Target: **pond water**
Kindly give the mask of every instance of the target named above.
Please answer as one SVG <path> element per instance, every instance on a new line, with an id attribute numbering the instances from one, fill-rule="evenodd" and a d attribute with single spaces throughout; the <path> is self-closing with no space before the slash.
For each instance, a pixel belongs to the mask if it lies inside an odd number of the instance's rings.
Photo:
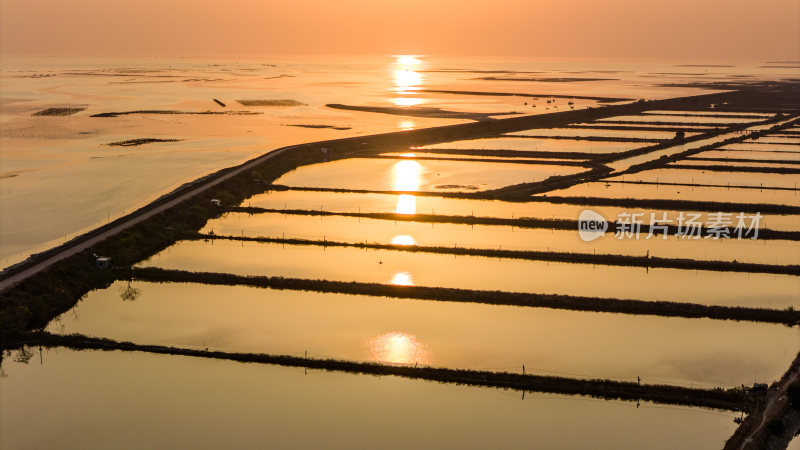
<path id="1" fill-rule="evenodd" d="M 516 250 L 550 251 L 584 253 L 619 254 L 639 256 L 646 254 L 655 257 L 751 262 L 771 264 L 800 264 L 800 242 L 779 240 L 726 239 L 728 240 L 663 238 L 656 236 L 646 239 L 646 232 L 638 239 L 616 239 L 611 234 L 606 238 L 587 243 L 581 240 L 576 230 L 558 230 L 489 225 L 471 225 L 397 221 L 340 216 L 309 216 L 274 213 L 255 214 L 231 213 L 221 218 L 209 221 L 201 231 L 218 235 L 337 241 L 342 242 L 453 247 L 456 242 L 459 247 Z M 649 213 L 643 220 L 649 224 Z"/>
<path id="2" fill-rule="evenodd" d="M 800 162 L 800 151 L 796 152 L 784 152 L 764 150 L 759 151 L 758 149 L 752 148 L 748 150 L 735 150 L 726 148 L 722 150 L 715 150 L 702 152 L 693 156 L 715 158 L 740 158 L 764 160 L 783 160 L 796 161 Z"/>
<path id="3" fill-rule="evenodd" d="M 321 358 L 498 371 L 518 371 L 524 363 L 526 372 L 569 377 L 607 378 L 631 381 L 640 376 L 647 382 L 710 386 L 733 386 L 758 380 L 770 381 L 780 378 L 800 348 L 797 330 L 780 325 L 702 319 L 689 319 L 429 301 L 230 286 L 174 283 L 157 284 L 134 281 L 130 286 L 139 291 L 134 301 L 121 300 L 120 294 L 128 288 L 128 282 L 118 282 L 107 289 L 91 292 L 77 307 L 49 325 L 49 331 L 66 334 L 77 333 L 132 342 L 227 351 L 284 354 Z"/>
<path id="4" fill-rule="evenodd" d="M 368 212 L 414 214 L 431 214 L 513 218 L 526 217 L 576 220 L 587 206 L 539 202 L 508 202 L 496 200 L 454 199 L 432 196 L 419 196 L 407 194 L 343 193 L 333 192 L 287 191 L 275 191 L 256 195 L 244 201 L 241 205 L 277 209 L 301 209 L 343 212 Z M 800 215 L 787 215 L 763 214 L 762 225 L 766 228 L 778 230 L 800 230 Z M 672 211 L 632 208 L 591 206 L 592 210 L 610 219 L 623 212 L 632 213 L 641 213 L 648 217 L 654 212 L 659 218 L 665 212 L 671 217 L 677 216 L 678 211 Z M 596 185 L 595 194 L 604 192 L 605 186 Z"/>
<path id="5" fill-rule="evenodd" d="M 553 139 L 520 138 L 515 137 L 509 137 L 487 138 L 457 141 L 418 147 L 413 149 L 475 149 L 498 150 L 539 151 L 593 153 L 615 153 L 648 145 L 645 143 L 596 142 L 575 140 Z"/>
<path id="6" fill-rule="evenodd" d="M 611 180 L 640 181 L 655 182 L 718 185 L 724 186 L 728 184 L 744 186 L 765 187 L 797 188 L 800 177 L 796 174 L 786 174 L 743 172 L 714 171 L 699 169 L 668 168 L 666 169 L 653 169 L 625 175 L 607 178 Z M 789 191 L 788 195 L 800 197 L 799 193 Z M 720 202 L 724 199 L 726 195 L 720 195 Z M 715 165 L 712 161 L 707 165 Z M 681 160 L 675 164 L 682 164 Z"/>
<path id="7" fill-rule="evenodd" d="M 0 445 L 4 448 L 228 448 L 234 435 L 238 448 L 313 448 L 440 448 L 444 447 L 487 448 L 502 442 L 506 448 L 525 448 L 534 445 L 547 448 L 670 449 L 676 447 L 719 448 L 736 427 L 732 420 L 738 413 L 698 408 L 601 400 L 585 397 L 528 393 L 523 401 L 518 392 L 386 377 L 364 376 L 224 361 L 134 353 L 48 349 L 26 365 L 7 358 L 1 364 L 6 377 L 0 379 L 0 410 L 12 413 L 0 415 Z"/>
<path id="8" fill-rule="evenodd" d="M 620 121 L 626 121 L 647 123 L 650 122 L 656 123 L 661 122 L 676 122 L 708 125 L 713 126 L 723 126 L 730 123 L 746 123 L 760 120 L 761 119 L 745 118 L 733 116 L 727 117 L 709 117 L 701 116 L 685 117 L 670 115 L 642 114 L 640 115 L 627 115 L 611 117 L 611 118 L 598 119 L 597 122 Z"/>
<path id="9" fill-rule="evenodd" d="M 710 304 L 777 308 L 800 307 L 800 276 L 669 269 L 657 269 L 550 262 L 394 251 L 214 240 L 210 241 L 182 241 L 143 262 L 138 266 L 204 272 L 222 272 L 242 275 L 275 276 L 391 284 L 539 293 L 649 300 L 661 300 Z"/>
<path id="10" fill-rule="evenodd" d="M 755 189 L 733 189 L 725 187 L 690 186 L 648 185 L 630 183 L 613 183 L 593 182 L 573 186 L 565 189 L 551 191 L 541 195 L 572 197 L 596 197 L 626 199 L 656 199 L 698 201 L 769 204 L 800 206 L 800 194 L 795 191 L 761 190 Z M 641 178 L 634 174 L 610 178 L 625 181 L 635 181 Z M 735 176 L 731 180 L 738 180 Z"/>
<path id="11" fill-rule="evenodd" d="M 648 131 L 632 130 L 596 129 L 574 128 L 551 128 L 549 129 L 534 129 L 510 133 L 505 134 L 508 136 L 527 136 L 531 135 L 540 136 L 561 136 L 584 137 L 632 138 L 655 139 L 661 139 L 666 140 L 674 138 L 675 133 L 670 131 Z M 686 136 L 695 136 L 697 133 L 689 133 L 685 133 Z"/>
<path id="12" fill-rule="evenodd" d="M 446 191 L 455 192 L 488 190 L 521 183 L 540 181 L 552 176 L 572 174 L 587 171 L 585 168 L 553 165 L 526 165 L 506 163 L 490 163 L 475 161 L 452 161 L 373 159 L 347 159 L 301 167 L 280 177 L 275 183 L 293 186 L 398 191 Z"/>

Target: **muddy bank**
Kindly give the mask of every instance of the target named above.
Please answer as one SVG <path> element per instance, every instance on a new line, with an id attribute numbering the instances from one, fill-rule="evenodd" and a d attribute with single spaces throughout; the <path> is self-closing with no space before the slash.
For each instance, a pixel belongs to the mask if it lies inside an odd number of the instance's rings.
<path id="1" fill-rule="evenodd" d="M 134 139 L 122 141 L 112 142 L 105 145 L 112 146 L 127 147 L 143 145 L 151 143 L 179 142 L 183 139 L 172 139 L 150 138 L 140 138 L 138 139 Z"/>
<path id="2" fill-rule="evenodd" d="M 307 104 L 291 99 L 243 99 L 241 100 L 235 100 L 239 103 L 244 106 L 250 106 L 281 107 L 308 106 Z"/>
<path id="3" fill-rule="evenodd" d="M 90 116 L 93 117 L 117 117 L 123 115 L 257 115 L 263 113 L 250 111 L 191 111 L 169 110 L 137 110 L 133 111 L 113 112 L 99 113 Z"/>
<path id="4" fill-rule="evenodd" d="M 88 107 L 52 107 L 33 113 L 32 116 L 69 116 L 85 110 Z"/>
<path id="5" fill-rule="evenodd" d="M 519 112 L 485 113 L 462 112 L 452 111 L 431 107 L 391 107 L 365 106 L 334 104 L 327 104 L 326 107 L 336 109 L 396 115 L 415 117 L 453 119 L 463 119 L 479 121 L 489 121 L 494 120 L 494 116 L 512 115 L 523 114 Z"/>

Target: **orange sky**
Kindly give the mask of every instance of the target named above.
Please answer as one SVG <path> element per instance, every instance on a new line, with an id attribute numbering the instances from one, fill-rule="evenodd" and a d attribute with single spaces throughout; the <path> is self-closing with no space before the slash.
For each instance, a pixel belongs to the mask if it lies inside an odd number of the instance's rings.
<path id="1" fill-rule="evenodd" d="M 587 57 L 620 57 L 754 59 L 800 59 L 800 0 L 363 0 L 0 0 L 0 50 L 6 55 L 198 56 L 304 54 L 410 54 Z"/>

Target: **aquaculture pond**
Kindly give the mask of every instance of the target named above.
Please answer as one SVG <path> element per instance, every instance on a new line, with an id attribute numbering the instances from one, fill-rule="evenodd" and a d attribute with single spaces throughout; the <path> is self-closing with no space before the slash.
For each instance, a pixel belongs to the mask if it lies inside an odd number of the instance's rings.
<path id="1" fill-rule="evenodd" d="M 623 199 L 683 200 L 689 201 L 742 203 L 800 206 L 800 194 L 794 190 L 738 189 L 725 186 L 678 186 L 659 184 L 619 183 L 606 183 L 601 181 L 581 184 L 563 189 L 551 191 L 546 194 L 536 195 L 540 197 L 548 196 L 559 197 L 593 197 Z M 637 173 L 608 179 L 615 181 L 638 181 Z M 737 180 L 734 176 L 730 180 Z M 655 177 L 652 182 L 656 182 Z"/>
<path id="2" fill-rule="evenodd" d="M 242 275 L 275 276 L 390 284 L 539 293 L 649 300 L 662 300 L 722 305 L 779 308 L 800 307 L 800 276 L 781 275 L 596 265 L 409 252 L 390 250 L 370 250 L 354 248 L 212 240 L 210 241 L 182 241 L 143 262 L 138 266 L 204 272 L 222 272 Z M 625 283 L 608 283 L 608 280 L 625 280 Z"/>
<path id="3" fill-rule="evenodd" d="M 630 239 L 610 233 L 604 238 L 587 243 L 580 239 L 576 229 L 560 230 L 492 225 L 474 225 L 401 221 L 341 216 L 322 216 L 270 213 L 255 214 L 229 213 L 221 218 L 209 221 L 201 231 L 221 236 L 237 236 L 379 244 L 391 244 L 411 247 L 416 246 L 458 247 L 500 250 L 545 251 L 583 253 L 618 254 L 637 256 L 648 254 L 653 257 L 750 262 L 770 264 L 800 264 L 800 243 L 795 241 L 777 240 L 726 239 L 688 239 L 671 236 L 666 239 L 658 235 L 649 236 L 646 231 L 639 239 Z M 648 224 L 650 213 L 640 217 Z M 671 219 L 678 217 L 676 212 Z"/>
<path id="4" fill-rule="evenodd" d="M 744 150 L 727 149 L 727 147 L 720 150 L 712 150 L 699 153 L 693 156 L 699 157 L 718 158 L 735 158 L 744 159 L 767 160 L 785 160 L 800 163 L 800 151 L 794 152 L 786 152 L 767 150 L 760 150 L 756 148 L 752 148 Z M 709 164 L 717 164 L 710 161 Z M 786 167 L 794 167 L 794 165 L 790 166 Z"/>
<path id="5" fill-rule="evenodd" d="M 652 212 L 659 217 L 665 212 L 670 217 L 675 217 L 681 211 L 671 211 L 622 207 L 589 206 L 551 203 L 544 201 L 516 202 L 424 196 L 408 194 L 347 193 L 335 192 L 286 191 L 273 191 L 256 195 L 244 201 L 241 206 L 249 206 L 274 209 L 300 209 L 345 212 L 362 212 L 397 213 L 406 215 L 423 214 L 454 215 L 505 218 L 528 217 L 546 219 L 560 219 L 577 220 L 582 210 L 589 208 L 609 219 L 615 218 L 620 213 L 640 213 L 649 218 Z M 762 225 L 766 228 L 781 230 L 800 230 L 800 215 L 785 215 L 763 214 Z"/>
<path id="6" fill-rule="evenodd" d="M 628 115 L 611 117 L 597 120 L 597 122 L 604 123 L 602 122 L 624 121 L 648 123 L 671 122 L 697 124 L 711 126 L 722 126 L 734 123 L 748 123 L 766 119 L 749 118 L 736 116 L 720 117 L 695 116 L 689 117 L 685 117 L 670 115 L 642 114 L 640 115 Z"/>
<path id="7" fill-rule="evenodd" d="M 675 137 L 675 132 L 667 131 L 651 131 L 629 130 L 604 129 L 600 128 L 596 129 L 582 128 L 550 128 L 548 129 L 533 129 L 517 132 L 507 133 L 506 136 L 514 136 L 518 137 L 533 136 L 552 136 L 575 137 L 623 138 L 668 140 Z M 699 133 L 685 133 L 686 136 L 692 136 Z"/>
<path id="8" fill-rule="evenodd" d="M 552 447 L 625 449 L 691 447 L 718 448 L 734 430 L 736 413 L 702 408 L 601 400 L 587 397 L 526 393 L 523 401 L 520 392 L 446 384 L 393 377 L 377 377 L 196 358 L 120 352 L 78 351 L 57 348 L 45 350 L 25 364 L 5 357 L 0 368 L 5 376 L 0 379 L 0 410 L 12 413 L 0 415 L 0 445 L 4 448 L 177 448 L 228 447 L 234 438 L 240 448 L 378 447 L 383 448 L 487 448 L 502 442 L 504 447 Z"/>
<path id="9" fill-rule="evenodd" d="M 734 386 L 759 380 L 769 382 L 780 377 L 800 347 L 797 330 L 781 325 L 706 319 L 688 319 L 420 300 L 243 287 L 174 283 L 160 284 L 119 281 L 105 290 L 93 291 L 72 310 L 50 324 L 48 330 L 63 334 L 78 333 L 140 343 L 236 352 L 250 352 L 452 368 L 518 372 L 524 363 L 527 373 L 584 378 L 606 378 L 631 381 L 639 376 L 647 382 L 702 386 Z M 134 300 L 120 298 L 129 289 L 138 290 Z"/>
<path id="10" fill-rule="evenodd" d="M 799 188 L 798 183 L 800 175 L 796 174 L 765 173 L 749 172 L 740 172 L 682 168 L 663 168 L 644 171 L 630 174 L 607 178 L 607 180 L 641 181 L 650 182 L 677 183 L 705 185 L 725 185 L 760 187 L 775 187 L 793 189 Z M 791 196 L 800 196 L 797 191 L 783 191 Z M 720 202 L 726 197 L 720 194 Z M 680 161 L 674 164 L 681 164 Z"/>
<path id="11" fill-rule="evenodd" d="M 640 147 L 648 144 L 644 143 L 598 142 L 579 140 L 552 139 L 522 138 L 514 136 L 510 137 L 485 138 L 469 140 L 464 140 L 417 147 L 413 149 L 473 149 L 496 150 L 537 151 L 558 152 L 575 152 L 597 154 L 615 153 Z"/>
<path id="12" fill-rule="evenodd" d="M 490 163 L 475 161 L 438 161 L 422 160 L 366 159 L 355 158 L 301 167 L 280 177 L 275 183 L 293 186 L 396 191 L 478 191 L 498 188 L 515 184 L 540 181 L 552 176 L 578 173 L 589 170 L 585 168 L 554 165 L 528 165 L 505 163 Z"/>

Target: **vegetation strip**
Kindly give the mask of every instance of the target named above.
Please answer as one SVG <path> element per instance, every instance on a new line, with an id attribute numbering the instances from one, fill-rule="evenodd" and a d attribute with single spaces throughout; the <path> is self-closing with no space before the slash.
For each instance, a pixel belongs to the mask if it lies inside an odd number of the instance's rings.
<path id="1" fill-rule="evenodd" d="M 168 110 L 133 110 L 135 111 L 112 112 L 100 113 L 91 115 L 91 117 L 117 117 L 123 115 L 132 115 L 136 114 L 147 115 L 257 115 L 263 113 L 250 111 L 190 111 Z"/>
<path id="2" fill-rule="evenodd" d="M 77 350 L 134 351 L 169 355 L 219 359 L 247 363 L 265 364 L 380 376 L 393 376 L 454 384 L 572 395 L 583 395 L 606 399 L 636 401 L 641 400 L 659 403 L 698 406 L 728 410 L 749 410 L 754 403 L 752 398 L 742 389 L 704 389 L 665 385 L 643 384 L 602 379 L 583 379 L 516 373 L 458 369 L 435 367 L 423 367 L 330 359 L 320 359 L 294 356 L 259 353 L 240 353 L 182 348 L 157 345 L 145 345 L 79 335 L 56 335 L 44 332 L 22 335 L 17 345 L 64 347 Z"/>
<path id="3" fill-rule="evenodd" d="M 578 221 L 567 219 L 546 219 L 522 217 L 518 218 L 507 218 L 476 216 L 472 215 L 468 216 L 426 214 L 411 214 L 364 212 L 344 212 L 298 209 L 275 209 L 255 207 L 229 207 L 226 211 L 253 214 L 275 213 L 280 214 L 318 216 L 338 216 L 410 222 L 495 226 L 508 226 L 520 228 L 536 228 L 578 231 Z M 759 230 L 759 239 L 800 240 L 800 232 L 774 230 L 763 228 Z M 678 227 L 670 224 L 666 229 L 666 233 L 673 236 L 679 232 Z M 612 233 L 623 228 L 612 220 L 609 224 L 609 232 Z M 658 237 L 665 233 L 664 229 L 654 228 L 652 233 Z M 650 227 L 646 224 L 642 224 L 640 231 L 649 235 Z M 700 226 L 699 233 L 706 236 L 708 229 Z M 729 235 L 735 235 L 734 229 L 727 229 Z"/>
<path id="4" fill-rule="evenodd" d="M 665 268 L 689 270 L 697 270 L 794 275 L 800 275 L 800 265 L 778 265 L 708 260 L 702 260 L 607 254 L 598 254 L 540 251 L 529 251 L 432 246 L 385 244 L 361 242 L 320 241 L 316 240 L 201 234 L 197 234 L 196 239 L 218 239 L 242 241 L 280 243 L 292 245 L 308 245 L 332 247 L 347 247 L 412 252 L 445 254 L 540 261 L 548 261 L 619 266 L 635 266 L 649 268 Z"/>
<path id="5" fill-rule="evenodd" d="M 389 285 L 377 283 L 354 282 L 261 276 L 246 276 L 224 273 L 196 272 L 155 268 L 120 268 L 114 270 L 118 280 L 138 280 L 151 282 L 194 283 L 235 286 L 240 285 L 275 289 L 363 295 L 377 297 L 401 298 L 434 301 L 444 301 L 585 311 L 691 318 L 701 318 L 776 323 L 792 326 L 800 322 L 800 311 L 759 308 L 705 305 L 679 302 L 634 300 L 551 294 L 521 293 L 436 287 Z"/>

